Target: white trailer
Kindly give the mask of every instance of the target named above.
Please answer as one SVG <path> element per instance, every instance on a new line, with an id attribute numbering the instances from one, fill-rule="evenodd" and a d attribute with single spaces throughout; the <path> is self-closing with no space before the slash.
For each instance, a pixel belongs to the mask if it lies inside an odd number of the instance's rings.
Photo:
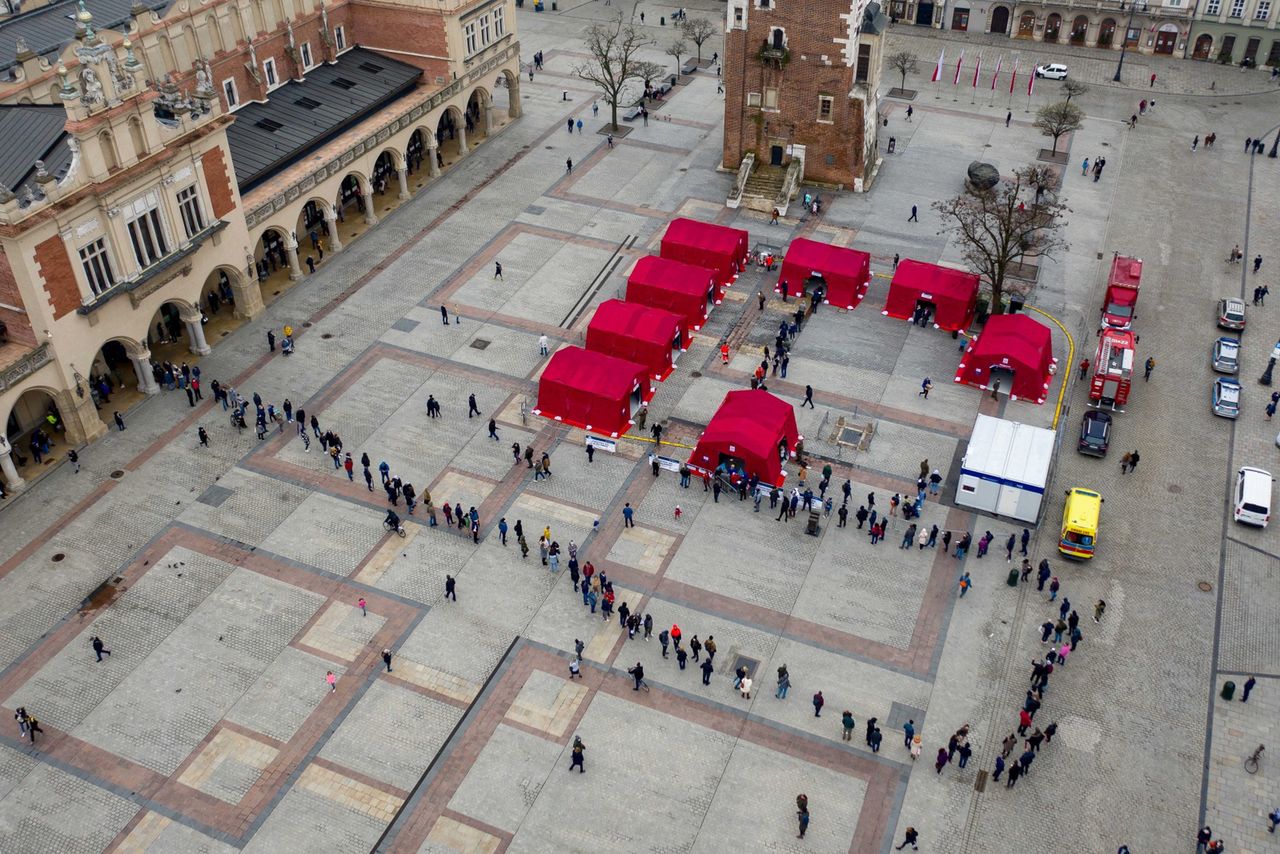
<path id="1" fill-rule="evenodd" d="M 955 503 L 989 513 L 1033 523 L 1037 520 L 1047 484 L 1055 441 L 1055 431 L 978 414 L 961 466 Z"/>

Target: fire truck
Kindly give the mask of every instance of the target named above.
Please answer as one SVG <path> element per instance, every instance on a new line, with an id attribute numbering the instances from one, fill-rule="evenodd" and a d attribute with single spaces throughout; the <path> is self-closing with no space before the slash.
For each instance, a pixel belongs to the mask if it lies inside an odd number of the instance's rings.
<path id="1" fill-rule="evenodd" d="M 1103 328 L 1093 366 L 1093 375 L 1090 386 L 1090 399 L 1096 407 L 1108 406 L 1113 409 L 1118 409 L 1128 402 L 1133 371 L 1136 360 L 1136 342 L 1132 331 Z"/>
<path id="2" fill-rule="evenodd" d="M 1135 318 L 1136 303 L 1138 299 L 1143 262 L 1139 259 L 1118 255 L 1114 257 L 1101 312 L 1101 327 L 1123 330 L 1130 329 Z"/>

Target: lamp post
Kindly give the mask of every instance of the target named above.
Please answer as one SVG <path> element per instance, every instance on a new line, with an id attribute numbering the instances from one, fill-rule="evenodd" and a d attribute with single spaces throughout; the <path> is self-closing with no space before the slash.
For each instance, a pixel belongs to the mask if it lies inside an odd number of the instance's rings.
<path id="1" fill-rule="evenodd" d="M 1136 3 L 1130 3 L 1129 16 L 1125 31 L 1122 37 L 1122 47 L 1116 71 L 1113 77 L 1114 82 L 1121 82 L 1121 73 L 1127 48 L 1128 33 L 1131 32 L 1134 15 L 1136 11 Z M 1124 5 L 1122 1 L 1121 10 L 1123 11 Z"/>
<path id="2" fill-rule="evenodd" d="M 1280 130 L 1278 130 L 1276 139 L 1273 143 L 1267 157 L 1273 158 L 1277 158 L 1278 154 L 1278 149 L 1280 149 Z"/>
<path id="3" fill-rule="evenodd" d="M 1278 342 L 1270 355 L 1267 368 L 1259 380 L 1260 384 L 1267 386 L 1272 385 L 1272 376 L 1277 360 L 1280 359 L 1280 342 Z"/>

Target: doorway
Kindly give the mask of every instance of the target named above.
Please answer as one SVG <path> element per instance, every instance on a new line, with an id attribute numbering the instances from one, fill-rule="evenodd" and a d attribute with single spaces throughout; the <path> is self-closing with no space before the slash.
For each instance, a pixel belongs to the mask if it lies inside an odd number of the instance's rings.
<path id="1" fill-rule="evenodd" d="M 1260 38 L 1250 38 L 1247 42 L 1243 60 L 1245 64 L 1251 67 L 1256 66 L 1256 59 L 1261 40 Z"/>
<path id="2" fill-rule="evenodd" d="M 1006 365 L 992 365 L 989 370 L 988 388 L 995 393 L 1006 395 L 1010 395 L 1013 387 L 1014 371 Z"/>
<path id="3" fill-rule="evenodd" d="M 1154 48 L 1154 53 L 1158 54 L 1169 55 L 1173 54 L 1176 44 L 1178 33 L 1176 25 L 1167 24 L 1162 26 L 1172 28 L 1170 31 L 1163 28 L 1157 32 Z"/>
<path id="4" fill-rule="evenodd" d="M 953 17 L 951 27 L 952 30 L 961 31 L 967 31 L 969 19 L 969 9 L 953 9 Z"/>
<path id="5" fill-rule="evenodd" d="M 918 25 L 927 26 L 931 27 L 933 25 L 934 13 L 934 3 L 919 3 L 917 8 L 916 23 Z"/>
<path id="6" fill-rule="evenodd" d="M 1203 34 L 1196 39 L 1193 51 L 1192 58 L 1198 60 L 1208 60 L 1210 56 L 1213 41 L 1213 37 L 1208 34 Z"/>
<path id="7" fill-rule="evenodd" d="M 1225 57 L 1228 62 L 1233 61 L 1234 50 L 1234 46 L 1236 38 L 1234 35 L 1225 35 L 1222 41 L 1219 53 L 1220 58 Z"/>
<path id="8" fill-rule="evenodd" d="M 780 145 L 773 145 L 770 149 L 770 166 L 782 166 L 785 152 L 784 147 Z"/>
<path id="9" fill-rule="evenodd" d="M 996 6 L 992 11 L 990 28 L 990 32 L 994 34 L 1008 34 L 1009 29 L 1010 17 L 1009 9 L 1004 6 Z"/>

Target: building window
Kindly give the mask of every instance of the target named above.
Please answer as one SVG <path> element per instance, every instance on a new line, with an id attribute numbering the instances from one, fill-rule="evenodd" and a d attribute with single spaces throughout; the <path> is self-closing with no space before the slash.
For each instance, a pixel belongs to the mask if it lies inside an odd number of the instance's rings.
<path id="1" fill-rule="evenodd" d="M 761 95 L 757 92 L 751 92 L 747 94 L 747 106 L 752 107 L 759 107 L 761 103 Z"/>
<path id="2" fill-rule="evenodd" d="M 1207 0 L 1205 14 L 1211 16 L 1216 16 L 1220 14 L 1221 6 L 1221 0 Z"/>
<path id="3" fill-rule="evenodd" d="M 480 20 L 480 45 L 486 46 L 491 42 L 490 15 L 485 15 Z"/>
<path id="4" fill-rule="evenodd" d="M 263 63 L 264 78 L 268 88 L 274 87 L 278 84 L 278 80 L 276 72 L 276 68 L 274 59 L 266 59 Z"/>
<path id="5" fill-rule="evenodd" d="M 99 295 L 113 287 L 116 282 L 111 266 L 104 238 L 99 238 L 79 250 L 79 254 L 90 289 L 95 296 Z"/>
<path id="6" fill-rule="evenodd" d="M 177 193 L 177 200 L 186 235 L 190 239 L 203 230 L 205 226 L 197 189 L 194 184 Z"/>
<path id="7" fill-rule="evenodd" d="M 500 6 L 494 9 L 492 14 L 493 22 L 494 39 L 501 39 L 506 33 L 505 27 L 504 8 Z"/>
<path id="8" fill-rule="evenodd" d="M 160 260 L 169 252 L 163 230 L 158 195 L 153 191 L 141 197 L 128 205 L 122 207 L 122 212 L 129 217 L 126 222 L 136 261 L 141 269 L 145 269 Z"/>
<path id="9" fill-rule="evenodd" d="M 305 42 L 300 45 L 300 55 L 304 69 L 310 69 L 314 64 L 310 44 Z"/>
<path id="10" fill-rule="evenodd" d="M 819 100 L 817 121 L 824 123 L 833 123 L 833 118 L 834 100 L 832 96 L 821 95 L 817 98 Z"/>
<path id="11" fill-rule="evenodd" d="M 1270 0 L 1259 0 L 1254 16 L 1255 20 L 1262 21 L 1268 20 L 1270 11 Z"/>
<path id="12" fill-rule="evenodd" d="M 744 28 L 744 11 L 742 6 L 734 6 L 734 24 L 736 28 Z"/>
<path id="13" fill-rule="evenodd" d="M 237 88 L 234 79 L 228 78 L 222 82 L 222 87 L 225 99 L 228 109 L 234 109 L 239 105 L 239 101 Z"/>
<path id="14" fill-rule="evenodd" d="M 1232 18 L 1239 18 L 1243 17 L 1245 4 L 1245 0 L 1233 0 L 1231 7 L 1230 16 Z"/>
<path id="15" fill-rule="evenodd" d="M 855 72 L 855 82 L 862 83 L 868 83 L 869 71 L 871 63 L 871 45 L 867 44 L 858 44 L 858 54 Z"/>
<path id="16" fill-rule="evenodd" d="M 766 88 L 764 92 L 764 101 L 763 105 L 765 109 L 774 110 L 778 109 L 778 90 L 775 88 Z"/>
<path id="17" fill-rule="evenodd" d="M 468 55 L 474 54 L 477 50 L 477 26 L 475 21 L 471 21 L 464 26 L 465 46 L 465 54 Z"/>
<path id="18" fill-rule="evenodd" d="M 345 28 L 342 26 L 337 26 L 334 31 L 334 37 L 336 49 L 338 51 L 346 50 L 345 32 Z"/>

